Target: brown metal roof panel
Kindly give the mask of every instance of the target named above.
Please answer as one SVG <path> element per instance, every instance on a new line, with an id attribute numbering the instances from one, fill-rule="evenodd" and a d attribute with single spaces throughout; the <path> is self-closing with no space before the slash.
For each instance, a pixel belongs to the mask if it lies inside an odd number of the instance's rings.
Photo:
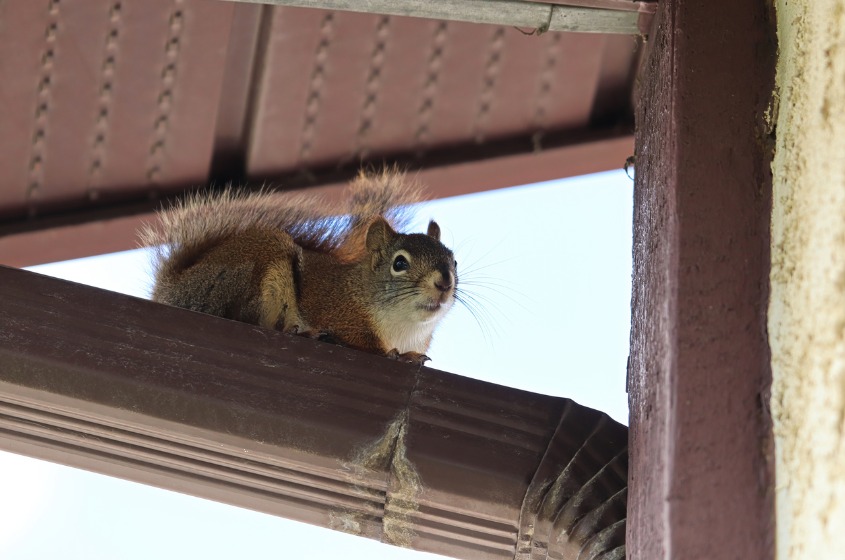
<path id="1" fill-rule="evenodd" d="M 275 8 L 273 12 L 272 35 L 268 42 L 256 111 L 252 115 L 253 127 L 247 173 L 257 176 L 270 175 L 296 168 L 350 160 L 364 147 L 362 134 L 373 129 L 365 125 L 368 119 L 378 118 L 378 90 L 392 18 L 347 12 L 339 13 L 293 8 Z"/>
<path id="2" fill-rule="evenodd" d="M 431 68 L 430 59 L 436 56 L 442 27 L 438 21 L 412 18 L 394 17 L 389 19 L 389 24 L 377 26 L 376 36 L 373 41 L 363 106 L 360 110 L 356 151 L 358 157 L 366 158 L 371 153 L 380 154 L 412 151 L 416 149 L 420 115 L 423 108 L 426 84 Z"/>
<path id="3" fill-rule="evenodd" d="M 535 132 L 547 132 L 547 139 L 534 148 L 609 137 L 630 121 L 628 94 L 636 59 L 633 40 L 586 34 L 550 33 L 530 37 L 513 28 L 409 18 L 193 0 L 81 0 L 38 4 L 23 0 L 0 2 L 1 17 L 16 24 L 0 27 L 0 46 L 19 55 L 6 58 L 0 66 L 2 146 L 0 153 L 0 214 L 5 215 L 4 234 L 21 233 L 51 223 L 64 226 L 98 215 L 109 218 L 137 211 L 150 198 L 206 183 L 213 160 L 216 181 L 246 177 L 279 179 L 292 186 L 335 181 L 354 170 L 360 159 L 378 164 L 396 158 L 417 169 L 525 153 Z M 514 182 L 527 182 L 526 174 L 549 179 L 547 171 L 511 173 Z M 308 167 L 315 175 L 294 175 Z M 19 243 L 3 239 L 4 247 Z"/>
<path id="4" fill-rule="evenodd" d="M 250 174 L 266 176 L 294 168 L 298 165 L 302 143 L 302 135 L 305 119 L 314 119 L 319 108 L 319 89 L 325 79 L 323 66 L 314 64 L 315 59 L 322 61 L 326 58 L 333 22 L 333 14 L 314 10 L 302 10 L 286 8 L 274 8 L 263 13 L 262 34 L 259 40 L 260 62 L 254 75 L 255 85 L 252 112 L 249 116 L 246 167 Z"/>
<path id="5" fill-rule="evenodd" d="M 86 125 L 84 143 L 91 150 L 88 159 L 92 172 L 87 187 L 97 190 L 91 192 L 99 194 L 105 189 L 140 187 L 148 183 L 146 172 L 149 154 L 149 141 L 154 129 L 159 76 L 163 68 L 160 58 L 167 36 L 166 5 L 160 0 L 153 0 L 154 9 L 140 5 L 136 2 L 121 2 L 119 10 L 111 3 L 101 3 L 102 11 L 111 10 L 108 27 L 100 31 L 101 51 L 93 80 L 98 85 L 98 114 Z"/>
<path id="6" fill-rule="evenodd" d="M 101 194 L 95 189 L 116 192 L 154 183 L 202 182 L 206 179 L 213 142 L 214 117 L 217 110 L 232 4 L 219 2 L 148 0 L 144 2 L 103 2 L 88 0 L 44 6 L 21 0 L 4 3 L 7 19 L 20 24 L 2 27 L 3 42 L 18 41 L 27 48 L 16 48 L 25 64 L 4 64 L 3 72 L 18 72 L 4 81 L 29 85 L 2 107 L 17 131 L 11 149 L 4 145 L 4 194 L 20 201 L 21 191 L 32 211 L 58 204 L 81 205 Z"/>
<path id="7" fill-rule="evenodd" d="M 215 145 L 213 159 L 213 167 L 209 173 L 213 176 L 231 176 L 243 173 L 248 131 L 248 115 L 252 107 L 253 83 L 259 60 L 262 56 L 259 52 L 259 38 L 264 20 L 263 14 L 270 8 L 257 4 L 234 4 L 232 14 L 232 22 L 229 34 L 225 66 L 215 129 Z"/>
<path id="8" fill-rule="evenodd" d="M 542 72 L 547 45 L 554 34 L 539 36 L 525 34 L 516 29 L 501 27 L 494 35 L 489 46 L 485 63 L 482 89 L 479 97 L 473 136 L 478 143 L 488 138 L 501 138 L 523 133 L 536 127 L 534 115 L 538 97 L 538 78 Z"/>
<path id="9" fill-rule="evenodd" d="M 108 128 L 109 102 L 113 95 L 113 91 L 105 88 L 113 86 L 113 70 L 115 63 L 113 45 L 119 40 L 115 21 L 118 17 L 112 17 L 112 3 L 87 1 L 57 4 L 55 40 L 51 40 L 51 31 L 45 35 L 45 48 L 52 51 L 54 59 L 45 96 L 48 109 L 43 120 L 36 123 L 35 135 L 44 130 L 45 136 L 42 149 L 34 149 L 35 157 L 42 157 L 43 172 L 33 177 L 29 201 L 33 206 L 42 207 L 53 201 L 87 198 L 86 191 L 95 173 L 100 154 L 94 153 L 95 138 Z"/>
<path id="10" fill-rule="evenodd" d="M 501 34 L 502 45 L 500 53 L 490 57 L 485 72 L 485 91 L 481 95 L 481 103 L 489 105 L 483 129 L 487 131 L 486 136 L 501 138 L 522 134 L 534 130 L 573 130 L 589 126 L 591 112 L 606 54 L 608 36 L 596 34 L 548 33 L 538 36 L 525 34 L 513 29 L 506 29 Z M 629 85 L 631 79 L 629 69 L 632 65 L 635 41 L 626 36 L 630 49 L 619 56 L 625 59 L 623 70 L 610 69 L 612 76 L 619 76 Z"/>
<path id="11" fill-rule="evenodd" d="M 461 23 L 448 23 L 446 41 L 442 48 L 442 60 L 438 74 L 437 84 L 432 101 L 432 110 L 428 122 L 425 142 L 427 146 L 435 146 L 453 144 L 473 137 L 476 129 L 479 113 L 480 96 L 484 90 L 485 70 L 498 47 L 496 41 L 503 28 L 498 27 Z"/>
<path id="12" fill-rule="evenodd" d="M 542 122 L 545 130 L 586 128 L 589 122 L 601 69 L 601 62 L 606 40 L 606 36 L 591 34 L 575 34 L 559 33 L 550 46 L 546 58 L 542 90 L 545 96 Z"/>
<path id="13" fill-rule="evenodd" d="M 313 120 L 307 120 L 303 129 L 303 160 L 310 163 L 348 161 L 352 160 L 358 147 L 361 116 L 368 94 L 367 87 L 374 64 L 382 56 L 374 54 L 378 42 L 384 39 L 389 29 L 390 17 L 348 12 L 335 13 L 325 65 L 325 83 L 314 91 L 320 98 L 318 113 Z"/>
<path id="14" fill-rule="evenodd" d="M 297 8 L 274 8 L 259 86 L 259 96 L 252 119 L 248 173 L 256 176 L 271 175 L 312 164 L 318 164 L 351 158 L 355 145 L 373 46 L 372 42 L 380 17 L 367 14 L 339 13 Z"/>
<path id="15" fill-rule="evenodd" d="M 516 30 L 497 27 L 349 13 L 335 13 L 293 8 L 276 8 L 274 15 L 253 123 L 248 173 L 261 177 L 298 167 L 303 163 L 314 165 L 334 161 L 350 161 L 363 155 L 417 150 L 423 146 L 454 144 L 491 131 L 495 137 L 520 132 L 531 113 L 531 97 L 537 85 L 533 74 L 542 64 L 543 39 L 525 37 Z M 505 48 L 510 49 L 505 85 L 498 80 Z M 300 46 L 305 38 L 318 36 L 320 40 L 304 49 Z M 579 114 L 580 121 L 587 122 L 589 106 Z M 505 94 L 494 106 L 500 88 Z M 303 83 L 302 75 L 311 77 Z"/>
<path id="16" fill-rule="evenodd" d="M 215 134 L 215 118 L 218 111 L 229 33 L 231 27 L 234 4 L 227 2 L 209 2 L 205 0 L 176 0 L 167 18 L 167 40 L 162 44 L 151 46 L 159 49 L 159 61 L 155 120 L 149 124 L 152 135 L 148 144 L 149 153 L 146 172 L 149 180 L 156 184 L 173 184 L 205 180 L 210 166 Z"/>

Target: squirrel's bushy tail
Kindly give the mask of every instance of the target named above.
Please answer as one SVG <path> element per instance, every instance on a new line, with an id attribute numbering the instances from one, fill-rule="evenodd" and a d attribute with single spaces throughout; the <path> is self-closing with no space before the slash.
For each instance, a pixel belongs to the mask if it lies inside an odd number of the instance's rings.
<path id="1" fill-rule="evenodd" d="M 366 233 L 373 221 L 380 217 L 388 221 L 396 231 L 404 232 L 412 218 L 409 205 L 423 200 L 423 192 L 420 185 L 395 169 L 391 169 L 375 173 L 362 172 L 348 185 L 345 197 L 348 202 L 347 213 L 337 225 L 337 235 L 329 235 L 330 241 L 324 248 L 332 251 L 341 261 L 354 261 L 365 252 Z M 308 248 L 324 249 L 321 245 L 314 246 L 306 239 L 299 239 L 294 236 L 298 243 Z"/>
<path id="2" fill-rule="evenodd" d="M 349 204 L 345 208 L 331 203 L 319 195 L 274 193 L 265 191 L 246 193 L 229 188 L 220 193 L 200 193 L 189 196 L 158 214 L 158 223 L 146 225 L 139 233 L 141 245 L 155 247 L 154 266 L 156 275 L 166 272 L 176 272 L 222 239 L 241 231 L 254 228 L 280 229 L 289 233 L 296 243 L 307 249 L 335 253 L 341 260 L 352 261 L 362 254 L 367 229 L 375 218 L 384 217 L 397 231 L 403 231 L 410 218 L 407 205 L 421 200 L 421 188 L 397 169 L 388 169 L 377 173 L 362 173 L 350 183 L 345 197 Z"/>
<path id="3" fill-rule="evenodd" d="M 395 228 L 402 229 L 406 226 L 410 218 L 407 211 L 407 205 L 422 201 L 424 197 L 421 186 L 405 174 L 395 169 L 387 169 L 377 173 L 367 173 L 363 171 L 350 183 L 347 189 L 348 206 L 347 211 L 352 217 L 360 221 L 365 221 L 380 216 L 388 220 Z"/>

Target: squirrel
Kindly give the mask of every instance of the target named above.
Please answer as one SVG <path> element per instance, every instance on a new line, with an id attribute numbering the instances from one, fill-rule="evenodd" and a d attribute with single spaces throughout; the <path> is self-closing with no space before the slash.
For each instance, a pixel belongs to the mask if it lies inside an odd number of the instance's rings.
<path id="1" fill-rule="evenodd" d="M 158 224 L 148 225 L 141 231 L 142 244 L 155 247 L 153 261 L 154 274 L 153 301 L 314 338 L 318 338 L 404 361 L 423 364 L 436 327 L 455 302 L 458 277 L 453 252 L 440 242 L 440 227 L 432 219 L 425 234 L 397 232 L 407 221 L 406 204 L 418 199 L 419 188 L 402 173 L 386 170 L 379 173 L 361 173 L 349 186 L 349 205 L 344 215 L 317 196 L 276 194 L 265 192 L 239 194 L 229 188 L 219 195 L 196 194 L 158 214 Z"/>

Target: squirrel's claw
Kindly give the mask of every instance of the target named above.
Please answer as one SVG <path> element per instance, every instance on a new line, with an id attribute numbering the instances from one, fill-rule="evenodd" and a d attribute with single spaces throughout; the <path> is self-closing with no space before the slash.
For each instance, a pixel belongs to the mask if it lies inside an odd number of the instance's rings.
<path id="1" fill-rule="evenodd" d="M 413 363 L 422 366 L 427 361 L 432 360 L 427 355 L 413 351 L 400 354 L 396 348 L 394 348 L 385 354 L 389 358 L 408 363 Z"/>
<path id="2" fill-rule="evenodd" d="M 313 339 L 319 339 L 323 337 L 328 336 L 327 332 L 312 328 L 308 328 L 302 329 L 299 325 L 295 325 L 285 331 L 286 333 Z"/>

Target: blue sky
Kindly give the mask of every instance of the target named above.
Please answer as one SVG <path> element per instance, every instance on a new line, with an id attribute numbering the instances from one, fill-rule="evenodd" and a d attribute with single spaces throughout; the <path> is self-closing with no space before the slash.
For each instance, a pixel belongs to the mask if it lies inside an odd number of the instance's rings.
<path id="1" fill-rule="evenodd" d="M 416 229 L 420 231 L 431 217 L 442 226 L 442 240 L 456 251 L 460 283 L 480 301 L 479 324 L 468 310 L 457 304 L 435 335 L 428 366 L 529 391 L 570 398 L 584 405 L 603 410 L 620 422 L 627 423 L 626 370 L 630 319 L 632 182 L 621 170 L 582 177 L 435 201 L 420 206 Z M 0 492 L 5 506 L 0 509 L 0 559 L 19 560 L 58 558 L 65 560 L 121 560 L 201 558 L 205 560 L 314 557 L 314 542 L 318 540 L 326 558 L 398 560 L 435 557 L 204 500 L 0 452 Z M 144 250 L 34 267 L 35 271 L 142 297 L 149 294 L 148 258 Z"/>

